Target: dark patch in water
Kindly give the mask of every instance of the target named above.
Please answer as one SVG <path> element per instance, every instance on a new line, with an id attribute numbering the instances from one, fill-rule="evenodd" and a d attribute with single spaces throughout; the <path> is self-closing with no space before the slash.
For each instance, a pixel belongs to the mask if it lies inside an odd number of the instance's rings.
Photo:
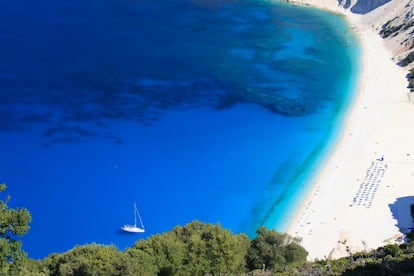
<path id="1" fill-rule="evenodd" d="M 5 104 L 0 104 L 0 131 L 12 131 L 29 128 L 35 124 L 42 124 L 46 125 L 43 136 L 49 138 L 51 143 L 71 143 L 81 140 L 76 138 L 90 138 L 103 137 L 103 130 L 93 131 L 75 125 L 79 123 L 94 123 L 95 128 L 107 128 L 106 120 L 129 120 L 148 126 L 162 118 L 164 113 L 170 110 L 185 110 L 194 108 L 205 107 L 221 110 L 227 109 L 241 103 L 254 103 L 262 106 L 277 114 L 288 116 L 302 116 L 313 112 L 306 108 L 304 103 L 278 95 L 278 88 L 267 89 L 259 88 L 238 88 L 233 85 L 223 85 L 218 81 L 211 78 L 202 78 L 184 81 L 148 79 L 128 80 L 121 81 L 116 79 L 99 81 L 93 77 L 89 77 L 85 76 L 81 78 L 77 78 L 74 82 L 79 82 L 77 91 L 70 90 L 62 91 L 53 90 L 49 93 L 45 91 L 36 97 L 30 96 L 15 98 L 9 97 Z M 35 106 L 43 112 L 33 112 L 29 106 Z"/>
<path id="2" fill-rule="evenodd" d="M 254 103 L 282 116 L 305 116 L 314 112 L 326 97 L 310 93 L 298 85 L 293 85 L 290 80 L 307 77 L 312 81 L 315 62 L 298 57 L 276 61 L 272 60 L 278 51 L 284 51 L 283 41 L 285 36 L 281 30 L 283 17 L 274 16 L 270 2 L 249 3 L 249 9 L 230 8 L 238 1 L 217 1 L 212 5 L 195 1 L 175 3 L 164 3 L 166 9 L 160 9 L 150 1 L 139 3 L 123 3 L 101 2 L 95 11 L 83 9 L 78 13 L 75 3 L 55 3 L 46 10 L 30 4 L 32 11 L 23 22 L 9 18 L 10 28 L 4 34 L 11 37 L 2 47 L 7 56 L 1 67 L 0 100 L 0 131 L 22 131 L 37 125 L 44 126 L 43 136 L 51 142 L 70 143 L 75 141 L 99 137 L 107 138 L 106 132 L 112 120 L 126 120 L 149 126 L 163 117 L 166 112 L 173 110 L 187 110 L 197 108 L 228 109 L 237 104 Z M 10 31 L 20 29 L 27 26 L 26 35 Z M 311 55 L 315 51 L 310 48 L 304 51 Z M 288 89 L 299 95 L 287 95 Z M 247 24 L 250 28 L 238 28 Z M 264 88 L 265 83 L 274 83 Z M 10 13 L 17 11 L 11 8 Z"/>

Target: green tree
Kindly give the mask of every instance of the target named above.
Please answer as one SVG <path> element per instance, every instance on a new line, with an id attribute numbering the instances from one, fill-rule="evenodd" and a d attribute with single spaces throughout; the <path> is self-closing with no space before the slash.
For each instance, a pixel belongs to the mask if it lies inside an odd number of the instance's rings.
<path id="1" fill-rule="evenodd" d="M 307 254 L 306 250 L 297 243 L 297 240 L 293 239 L 288 235 L 279 233 L 273 230 L 269 230 L 264 227 L 259 227 L 256 232 L 257 234 L 256 238 L 251 241 L 251 246 L 246 257 L 247 261 L 248 270 L 262 269 L 264 267 L 269 270 L 274 271 L 283 271 L 288 265 L 299 265 L 305 263 Z"/>
<path id="2" fill-rule="evenodd" d="M 296 264 L 300 265 L 304 263 L 308 254 L 306 250 L 296 242 L 293 242 L 288 244 L 285 248 L 285 253 L 284 253 L 286 261 L 290 264 Z"/>
<path id="3" fill-rule="evenodd" d="M 401 255 L 402 251 L 399 246 L 400 245 L 395 244 L 391 244 L 383 247 L 383 248 L 385 255 L 389 255 L 393 257 L 399 257 L 397 256 Z"/>
<path id="4" fill-rule="evenodd" d="M 22 268 L 27 257 L 25 252 L 21 249 L 22 243 L 19 239 L 29 231 L 29 224 L 31 221 L 31 216 L 28 210 L 24 208 L 9 208 L 8 204 L 10 200 L 10 196 L 6 196 L 5 199 L 0 200 L 0 269 L 1 275 L 14 275 L 19 273 Z M 7 188 L 6 184 L 0 184 L 0 192 L 3 192 Z"/>
<path id="5" fill-rule="evenodd" d="M 222 274 L 231 275 L 239 275 L 245 272 L 245 258 L 249 245 L 249 241 L 246 235 L 234 235 L 229 231 L 224 229 L 219 225 L 213 225 L 195 221 L 184 226 L 177 226 L 172 231 L 162 234 L 155 235 L 146 240 L 139 241 L 134 246 L 134 250 L 141 250 L 153 257 L 158 268 L 158 275 L 178 275 L 182 276 L 189 275 L 218 275 Z"/>
<path id="6" fill-rule="evenodd" d="M 108 246 L 93 244 L 90 245 L 78 246 L 62 254 L 52 254 L 45 258 L 43 263 L 50 275 L 57 275 L 61 276 L 70 275 L 95 276 L 102 275 L 127 275 L 129 262 L 127 262 L 125 256 L 114 246 Z"/>
<path id="7" fill-rule="evenodd" d="M 124 253 L 125 261 L 126 268 L 127 268 L 124 275 L 127 276 L 137 275 L 144 276 L 150 276 L 157 275 L 159 271 L 155 261 L 155 257 L 150 255 L 142 250 L 134 248 L 127 249 Z"/>
<path id="8" fill-rule="evenodd" d="M 177 236 L 174 232 L 177 229 L 173 229 L 172 231 L 162 234 L 157 234 L 153 236 L 146 240 L 142 240 L 138 242 L 134 245 L 133 249 L 143 251 L 154 259 L 157 266 L 158 271 L 158 275 L 178 275 L 179 271 L 182 270 L 182 262 L 184 254 L 184 243 Z"/>
<path id="9" fill-rule="evenodd" d="M 182 229 L 183 235 L 186 239 L 186 251 L 184 260 L 186 275 L 204 275 L 207 273 L 214 275 L 219 275 L 223 274 L 230 275 L 234 274 L 239 275 L 245 272 L 245 258 L 249 245 L 249 241 L 246 235 L 234 235 L 229 231 L 224 229 L 219 225 L 206 224 L 196 221 L 187 225 Z"/>

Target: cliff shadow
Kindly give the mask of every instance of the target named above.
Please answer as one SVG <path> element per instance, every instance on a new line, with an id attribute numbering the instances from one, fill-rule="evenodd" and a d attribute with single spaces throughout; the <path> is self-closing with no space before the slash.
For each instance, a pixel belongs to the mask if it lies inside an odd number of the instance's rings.
<path id="1" fill-rule="evenodd" d="M 389 204 L 389 207 L 392 213 L 394 218 L 398 221 L 396 225 L 400 230 L 403 233 L 407 233 L 411 231 L 414 227 L 413 219 L 411 215 L 411 207 L 414 203 L 414 196 L 410 196 L 406 197 L 402 197 L 398 198 L 397 199 L 394 203 Z"/>
<path id="2" fill-rule="evenodd" d="M 353 13 L 360 14 L 364 14 L 368 13 L 373 10 L 391 1 L 392 0 L 367 0 L 363 1 L 359 0 L 352 6 L 351 10 Z"/>
<path id="3" fill-rule="evenodd" d="M 343 8 L 347 9 L 350 8 L 351 4 L 351 0 L 338 0 L 338 5 L 342 5 L 343 7 Z"/>

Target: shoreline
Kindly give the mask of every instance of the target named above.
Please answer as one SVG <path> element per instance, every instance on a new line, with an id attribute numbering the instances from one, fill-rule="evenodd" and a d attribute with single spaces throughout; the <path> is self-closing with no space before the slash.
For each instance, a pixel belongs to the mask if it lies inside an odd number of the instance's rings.
<path id="1" fill-rule="evenodd" d="M 385 45 L 385 41 L 373 30 L 361 22 L 361 16 L 339 7 L 332 0 L 329 5 L 324 0 L 289 1 L 289 3 L 317 8 L 344 15 L 357 37 L 362 47 L 360 76 L 356 88 L 354 99 L 350 106 L 337 141 L 325 163 L 310 184 L 310 188 L 301 205 L 284 229 L 288 234 L 302 238 L 302 244 L 309 253 L 308 260 L 343 257 L 353 252 L 373 249 L 396 241 L 402 234 L 397 224 L 402 228 L 412 227 L 409 205 L 414 202 L 414 189 L 407 185 L 414 182 L 414 139 L 410 139 L 414 133 L 410 128 L 410 118 L 414 118 L 414 102 L 409 97 L 408 83 L 405 77 L 407 71 L 394 63 L 391 52 Z"/>

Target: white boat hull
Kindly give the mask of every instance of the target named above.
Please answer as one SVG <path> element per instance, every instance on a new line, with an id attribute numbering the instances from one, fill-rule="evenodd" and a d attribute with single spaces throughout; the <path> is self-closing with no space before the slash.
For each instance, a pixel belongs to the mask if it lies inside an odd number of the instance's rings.
<path id="1" fill-rule="evenodd" d="M 145 229 L 137 227 L 138 226 L 129 225 L 125 225 L 121 227 L 122 230 L 126 232 L 135 233 L 144 233 L 145 231 Z"/>

